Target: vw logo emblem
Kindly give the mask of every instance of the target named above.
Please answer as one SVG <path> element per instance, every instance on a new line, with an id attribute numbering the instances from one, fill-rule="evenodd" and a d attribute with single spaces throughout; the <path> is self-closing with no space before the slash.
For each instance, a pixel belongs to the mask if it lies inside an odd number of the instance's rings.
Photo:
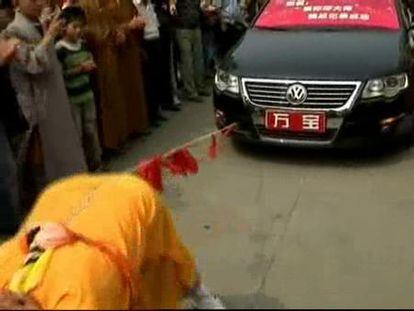
<path id="1" fill-rule="evenodd" d="M 288 102 L 293 105 L 298 105 L 303 104 L 306 100 L 308 95 L 307 90 L 304 85 L 298 84 L 293 84 L 287 89 L 286 96 Z"/>

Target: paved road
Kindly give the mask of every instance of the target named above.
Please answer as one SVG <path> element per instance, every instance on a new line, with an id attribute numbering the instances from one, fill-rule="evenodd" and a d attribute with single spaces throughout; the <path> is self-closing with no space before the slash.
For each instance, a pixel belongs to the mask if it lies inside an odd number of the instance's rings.
<path id="1" fill-rule="evenodd" d="M 272 148 L 250 148 L 229 143 L 224 146 L 219 159 L 213 162 L 204 164 L 199 175 L 179 180 L 169 180 L 166 194 L 176 217 L 178 229 L 197 257 L 208 285 L 221 296 L 228 307 L 281 307 L 285 308 L 318 307 L 414 307 L 414 150 L 395 150 L 380 153 L 313 151 Z M 111 163 L 111 170 L 131 169 L 138 159 L 164 151 L 214 128 L 211 105 L 207 102 L 203 104 L 188 104 L 182 112 L 172 114 L 169 121 L 144 141 L 136 141 L 130 145 L 127 153 Z"/>

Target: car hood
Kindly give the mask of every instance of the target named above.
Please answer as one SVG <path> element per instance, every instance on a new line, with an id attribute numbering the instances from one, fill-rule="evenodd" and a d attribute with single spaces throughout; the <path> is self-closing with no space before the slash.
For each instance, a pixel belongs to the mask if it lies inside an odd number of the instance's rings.
<path id="1" fill-rule="evenodd" d="M 227 70 L 238 76 L 262 78 L 297 79 L 340 80 L 356 80 L 361 81 L 406 71 L 408 62 L 408 52 L 406 35 L 402 32 L 373 30 L 313 31 L 282 31 L 251 29 L 246 32 L 244 37 L 239 44 L 228 56 L 221 65 L 222 69 Z"/>

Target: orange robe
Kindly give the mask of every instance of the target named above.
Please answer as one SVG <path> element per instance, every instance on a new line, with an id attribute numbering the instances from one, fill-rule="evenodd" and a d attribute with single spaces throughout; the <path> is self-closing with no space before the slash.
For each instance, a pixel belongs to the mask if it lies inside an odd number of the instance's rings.
<path id="1" fill-rule="evenodd" d="M 180 307 L 180 302 L 188 290 L 194 286 L 196 277 L 194 260 L 178 238 L 174 228 L 171 216 L 156 193 L 143 181 L 127 174 L 94 176 L 82 175 L 73 177 L 54 184 L 43 193 L 17 236 L 0 246 L 0 288 L 6 287 L 15 272 L 22 266 L 24 255 L 19 244 L 21 235 L 25 233 L 25 229 L 37 223 L 50 222 L 67 223 L 68 228 L 93 240 L 109 245 L 123 254 L 131 267 L 131 289 L 125 286 L 118 266 L 98 249 L 79 242 L 56 249 L 41 282 L 30 294 L 39 302 L 44 309 L 114 309 L 173 308 Z"/>
<path id="2" fill-rule="evenodd" d="M 124 144 L 128 136 L 145 132 L 148 127 L 148 116 L 144 90 L 141 63 L 141 55 L 139 43 L 139 33 L 127 32 L 126 42 L 118 47 L 115 43 L 115 32 L 120 26 L 128 23 L 136 13 L 131 0 L 80 0 L 79 3 L 86 13 L 88 29 L 86 37 L 98 67 L 96 83 L 99 116 L 98 118 L 102 135 L 102 143 L 104 148 L 113 149 L 118 149 Z"/>

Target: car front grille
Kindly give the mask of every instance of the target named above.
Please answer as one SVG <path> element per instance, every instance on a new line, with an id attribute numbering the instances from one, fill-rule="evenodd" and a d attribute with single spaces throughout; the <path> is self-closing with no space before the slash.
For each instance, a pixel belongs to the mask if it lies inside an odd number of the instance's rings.
<path id="1" fill-rule="evenodd" d="M 242 79 L 244 93 L 252 104 L 260 106 L 288 107 L 293 108 L 316 108 L 320 109 L 329 108 L 340 108 L 352 102 L 358 92 L 360 84 L 359 82 L 342 82 L 320 81 L 299 81 L 277 80 L 247 79 Z M 295 84 L 300 84 L 306 87 L 308 95 L 304 103 L 300 105 L 292 105 L 286 98 L 288 87 Z"/>

